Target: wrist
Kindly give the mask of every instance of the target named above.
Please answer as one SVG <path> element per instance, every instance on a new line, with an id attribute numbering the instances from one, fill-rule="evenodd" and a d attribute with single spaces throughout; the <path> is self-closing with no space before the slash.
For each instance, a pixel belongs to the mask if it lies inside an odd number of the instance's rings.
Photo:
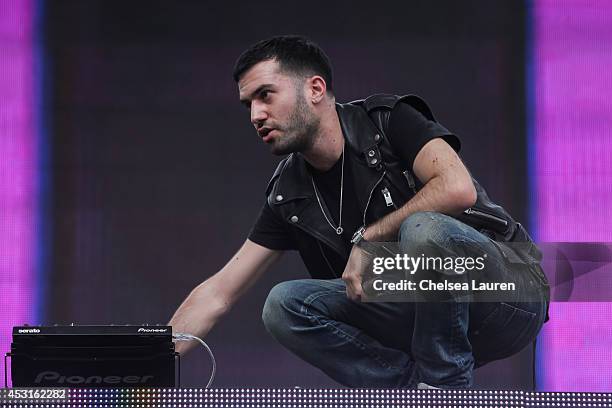
<path id="1" fill-rule="evenodd" d="M 351 242 L 352 244 L 357 245 L 362 242 L 368 243 L 377 241 L 376 233 L 376 229 L 373 225 L 371 226 L 363 226 L 358 229 L 353 235 Z"/>
<path id="2" fill-rule="evenodd" d="M 372 226 L 368 226 L 365 230 L 363 234 L 363 238 L 366 242 L 370 242 L 377 241 L 375 234 L 376 229 Z"/>

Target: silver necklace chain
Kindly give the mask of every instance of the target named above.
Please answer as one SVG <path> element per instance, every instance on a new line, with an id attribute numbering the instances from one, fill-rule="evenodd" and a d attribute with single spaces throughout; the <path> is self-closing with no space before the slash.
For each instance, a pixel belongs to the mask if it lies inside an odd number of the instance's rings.
<path id="1" fill-rule="evenodd" d="M 339 216 L 339 222 L 337 228 L 333 223 L 327 215 L 322 205 L 318 190 L 315 183 L 312 174 L 311 179 L 316 198 L 320 208 L 326 220 L 331 227 L 339 235 L 343 234 L 342 220 L 343 198 L 344 167 L 344 147 L 345 143 L 343 143 L 342 154 L 341 180 L 340 185 L 340 193 Z"/>

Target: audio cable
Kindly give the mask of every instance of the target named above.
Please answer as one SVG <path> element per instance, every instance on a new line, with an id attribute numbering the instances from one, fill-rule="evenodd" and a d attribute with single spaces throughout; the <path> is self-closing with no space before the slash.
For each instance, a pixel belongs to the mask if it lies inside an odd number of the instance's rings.
<path id="1" fill-rule="evenodd" d="M 202 344 L 209 354 L 212 362 L 212 368 L 210 378 L 205 388 L 209 388 L 211 385 L 214 379 L 216 371 L 216 361 L 211 349 L 202 339 L 194 335 L 187 333 L 176 333 L 172 335 L 174 340 L 179 341 L 190 341 L 195 340 Z"/>

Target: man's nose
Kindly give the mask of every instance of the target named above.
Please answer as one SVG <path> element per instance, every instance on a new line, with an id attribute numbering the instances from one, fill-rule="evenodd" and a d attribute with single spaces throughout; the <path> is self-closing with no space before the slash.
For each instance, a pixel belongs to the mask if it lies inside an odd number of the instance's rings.
<path id="1" fill-rule="evenodd" d="M 252 103 L 251 108 L 251 121 L 253 125 L 257 128 L 261 126 L 265 121 L 268 117 L 267 112 L 264 107 L 260 104 Z"/>

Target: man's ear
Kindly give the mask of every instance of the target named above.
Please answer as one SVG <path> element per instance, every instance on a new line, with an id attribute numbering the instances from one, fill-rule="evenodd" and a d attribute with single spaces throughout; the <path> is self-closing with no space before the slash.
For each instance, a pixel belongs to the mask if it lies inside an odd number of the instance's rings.
<path id="1" fill-rule="evenodd" d="M 308 82 L 309 88 L 309 96 L 313 104 L 317 104 L 321 102 L 324 98 L 326 94 L 326 81 L 320 76 L 316 75 L 309 78 Z"/>

